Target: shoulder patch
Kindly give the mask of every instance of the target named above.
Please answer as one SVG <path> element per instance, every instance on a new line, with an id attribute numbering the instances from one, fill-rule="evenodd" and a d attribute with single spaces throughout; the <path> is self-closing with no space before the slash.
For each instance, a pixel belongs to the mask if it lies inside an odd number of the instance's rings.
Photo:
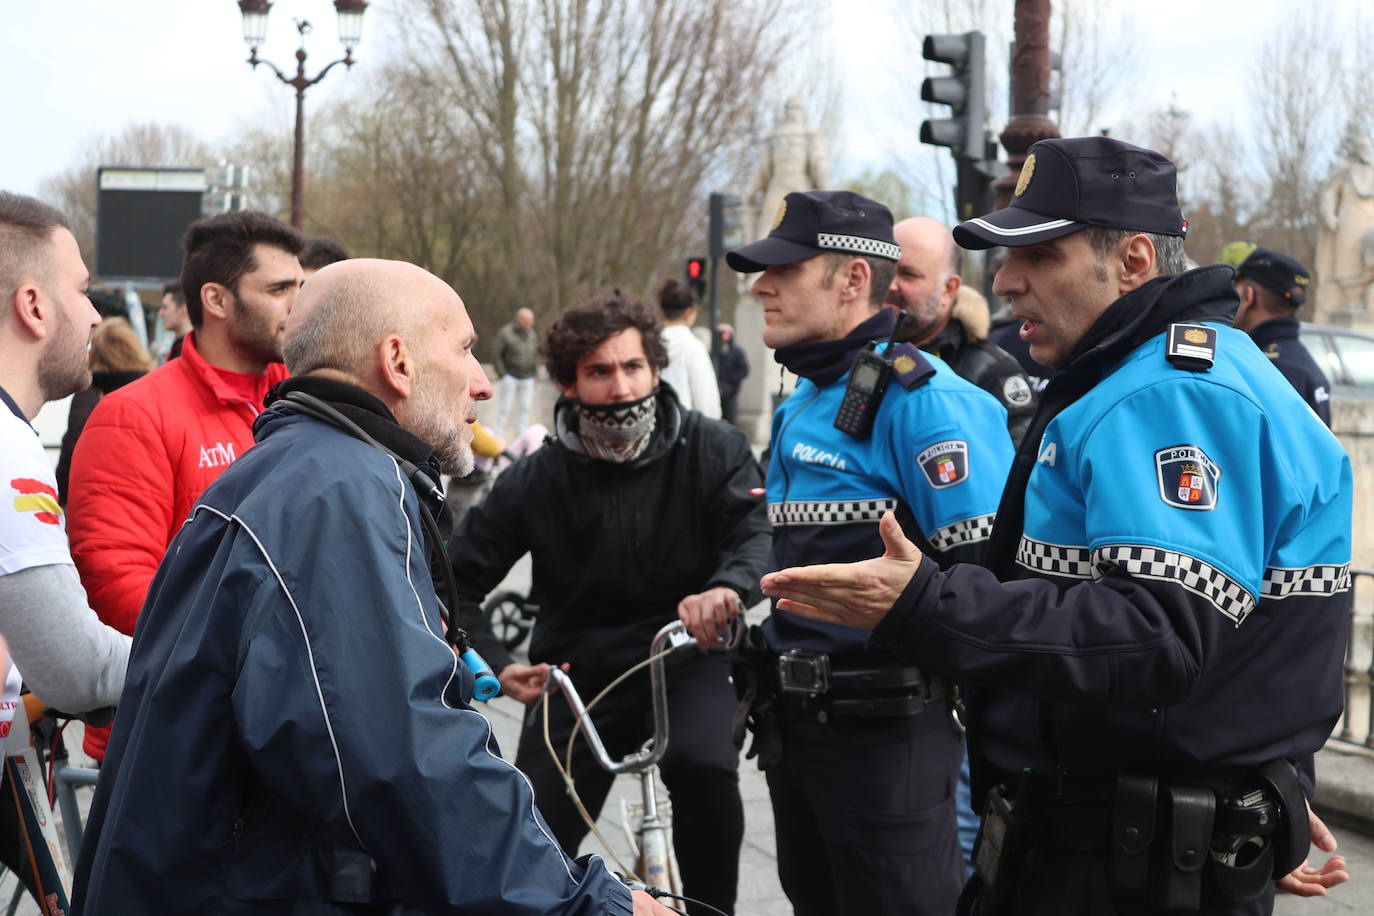
<path id="1" fill-rule="evenodd" d="M 916 456 L 916 460 L 927 480 L 933 488 L 944 489 L 961 483 L 969 478 L 968 443 L 963 440 L 946 440 L 930 446 L 922 451 Z"/>
<path id="2" fill-rule="evenodd" d="M 919 349 L 910 343 L 904 343 L 894 348 L 892 361 L 894 377 L 904 388 L 911 390 L 921 386 L 935 373 L 935 369 L 924 356 Z"/>
<path id="3" fill-rule="evenodd" d="M 1012 375 L 1005 379 L 1002 386 L 1003 401 L 1016 407 L 1024 407 L 1031 403 L 1033 394 L 1025 378 L 1020 375 Z"/>
<path id="4" fill-rule="evenodd" d="M 1166 357 L 1176 368 L 1192 371 L 1208 371 L 1214 364 L 1217 339 L 1217 330 L 1202 324 L 1186 323 L 1174 323 L 1169 326 Z"/>
<path id="5" fill-rule="evenodd" d="M 1198 447 L 1184 444 L 1161 449 L 1155 453 L 1155 459 L 1160 497 L 1168 505 L 1183 509 L 1206 511 L 1215 509 L 1217 500 L 1217 483 L 1223 471 Z"/>

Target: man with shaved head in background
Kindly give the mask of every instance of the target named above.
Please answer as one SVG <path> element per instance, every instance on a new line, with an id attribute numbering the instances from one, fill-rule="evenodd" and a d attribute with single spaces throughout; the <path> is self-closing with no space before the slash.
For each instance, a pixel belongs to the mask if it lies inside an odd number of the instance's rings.
<path id="1" fill-rule="evenodd" d="M 915 217 L 895 223 L 892 233 L 902 252 L 886 304 L 908 312 L 899 340 L 909 340 L 925 351 L 940 357 L 960 376 L 994 395 L 1008 412 L 1008 427 L 1014 443 L 1019 444 L 1035 410 L 1037 397 L 1016 359 L 987 339 L 990 323 L 987 301 L 973 289 L 961 283 L 962 250 L 955 244 L 950 230 L 934 219 Z"/>
<path id="2" fill-rule="evenodd" d="M 447 643 L 439 596 L 430 577 L 431 557 L 441 554 L 439 475 L 471 469 L 470 424 L 492 389 L 474 355 L 475 333 L 462 301 L 447 284 L 418 267 L 400 262 L 353 260 L 330 265 L 309 280 L 288 319 L 283 350 L 293 378 L 280 384 L 253 430 L 258 443 L 203 492 L 152 584 L 78 868 L 75 912 L 109 913 L 188 912 L 309 914 L 455 912 L 666 914 L 645 894 L 631 895 L 594 857 L 575 861 L 561 853 L 536 811 L 528 781 L 499 757 L 485 719 L 470 707 L 474 680 Z"/>

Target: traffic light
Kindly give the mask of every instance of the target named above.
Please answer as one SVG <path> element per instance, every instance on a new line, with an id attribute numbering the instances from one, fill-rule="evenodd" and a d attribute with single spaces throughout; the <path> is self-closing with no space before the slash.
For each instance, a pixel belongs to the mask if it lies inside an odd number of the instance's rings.
<path id="1" fill-rule="evenodd" d="M 923 55 L 925 59 L 952 65 L 953 75 L 924 79 L 921 90 L 921 100 L 950 106 L 953 117 L 923 121 L 920 130 L 920 142 L 951 148 L 957 158 L 983 159 L 983 133 L 986 116 L 985 85 L 985 35 L 978 30 L 961 34 L 924 36 Z"/>
<path id="2" fill-rule="evenodd" d="M 740 228 L 738 209 L 741 200 L 738 196 L 721 192 L 714 192 L 709 195 L 709 214 L 708 247 L 710 257 L 713 261 L 721 257 L 730 245 L 731 238 Z"/>
<path id="3" fill-rule="evenodd" d="M 685 262 L 685 277 L 687 285 L 693 292 L 699 301 L 704 300 L 706 287 L 706 259 L 701 257 L 688 257 Z"/>

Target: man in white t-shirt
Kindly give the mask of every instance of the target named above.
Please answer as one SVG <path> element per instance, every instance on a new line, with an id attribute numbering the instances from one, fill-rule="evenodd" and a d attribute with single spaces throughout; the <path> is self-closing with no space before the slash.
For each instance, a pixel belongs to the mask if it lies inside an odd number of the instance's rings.
<path id="1" fill-rule="evenodd" d="M 696 319 L 696 299 L 690 290 L 674 279 L 668 279 L 660 286 L 658 294 L 665 326 L 662 336 L 668 355 L 668 365 L 660 372 L 660 381 L 670 384 L 683 408 L 697 411 L 712 419 L 721 419 L 721 402 L 714 368 L 706 348 L 691 331 Z"/>
<path id="2" fill-rule="evenodd" d="M 115 704 L 122 689 L 131 640 L 101 623 L 91 611 L 70 555 L 52 467 L 30 422 L 45 402 L 65 397 L 91 384 L 86 352 L 91 332 L 101 318 L 85 294 L 90 280 L 74 238 L 61 214 L 35 199 L 0 191 L 0 454 L 0 633 L 30 689 L 47 704 L 76 712 Z M 3 705 L 4 726 L 14 717 L 14 706 Z"/>

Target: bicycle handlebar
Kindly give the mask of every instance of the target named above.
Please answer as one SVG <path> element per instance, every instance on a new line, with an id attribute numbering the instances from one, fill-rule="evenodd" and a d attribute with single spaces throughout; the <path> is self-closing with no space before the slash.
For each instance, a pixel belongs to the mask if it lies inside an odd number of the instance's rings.
<path id="1" fill-rule="evenodd" d="M 667 654 L 695 644 L 687 637 L 687 631 L 681 621 L 674 621 L 659 629 L 651 644 L 649 664 L 654 728 L 652 737 L 636 752 L 617 762 L 611 759 L 587 710 L 570 677 L 558 667 L 551 667 L 545 686 L 545 702 L 554 687 L 561 688 L 573 713 L 586 736 L 587 742 L 600 766 L 614 774 L 641 772 L 656 764 L 666 750 L 669 733 L 667 709 L 667 688 L 662 668 Z M 665 653 L 664 645 L 679 636 L 684 638 Z"/>

